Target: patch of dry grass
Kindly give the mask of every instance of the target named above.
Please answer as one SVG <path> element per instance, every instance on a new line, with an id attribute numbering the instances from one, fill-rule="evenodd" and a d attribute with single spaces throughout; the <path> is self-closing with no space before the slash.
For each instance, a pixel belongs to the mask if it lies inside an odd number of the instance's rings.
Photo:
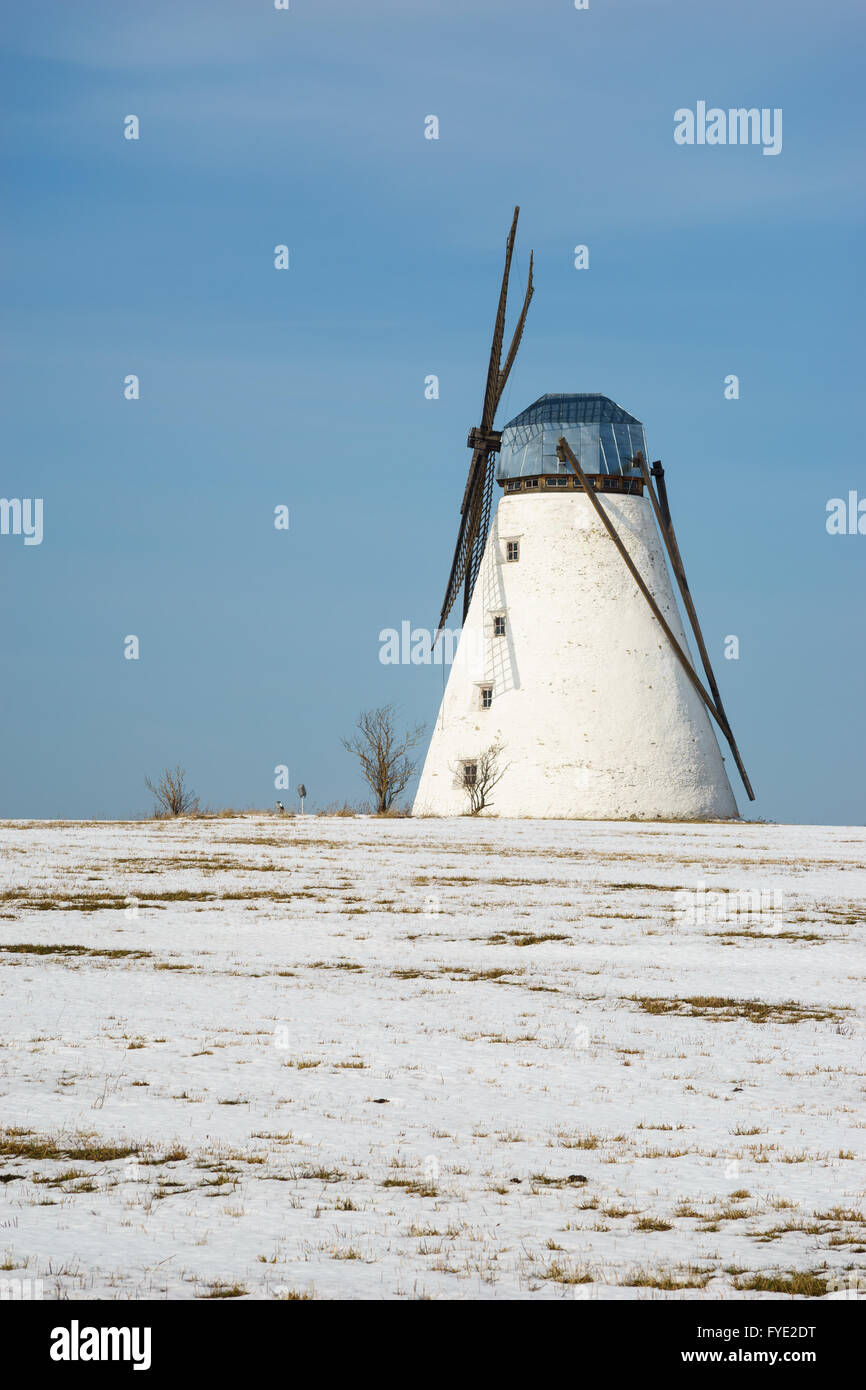
<path id="1" fill-rule="evenodd" d="M 779 1293 L 795 1296 L 822 1297 L 827 1293 L 827 1279 L 810 1272 L 796 1272 L 785 1274 L 779 1272 L 770 1274 L 755 1274 L 746 1279 L 734 1280 L 734 1288 L 739 1291 Z"/>
<path id="2" fill-rule="evenodd" d="M 756 1023 L 793 1024 L 810 1021 L 840 1020 L 841 1012 L 833 1008 L 802 1004 L 796 1001 L 768 1002 L 755 999 L 741 999 L 719 996 L 695 996 L 683 998 L 670 998 L 633 995 L 628 997 L 650 1015 L 674 1015 L 680 1017 L 705 1017 L 711 1020 L 730 1021 L 740 1019 Z"/>

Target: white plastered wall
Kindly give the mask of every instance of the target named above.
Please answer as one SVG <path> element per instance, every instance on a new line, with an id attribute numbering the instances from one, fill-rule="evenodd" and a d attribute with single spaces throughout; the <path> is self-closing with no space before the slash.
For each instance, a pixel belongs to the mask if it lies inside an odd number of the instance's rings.
<path id="1" fill-rule="evenodd" d="M 457 655 L 448 680 L 415 799 L 413 814 L 456 815 L 467 811 L 466 793 L 455 785 L 457 768 L 497 742 L 504 744 L 505 773 L 485 814 L 509 817 L 575 817 L 595 819 L 731 818 L 738 812 L 709 715 L 585 494 L 571 491 L 504 495 L 496 511 Z M 648 498 L 604 493 L 600 499 L 681 645 L 688 648 Z M 506 619 L 506 636 L 493 637 L 493 616 L 502 613 Z M 506 562 L 506 541 L 519 539 L 519 561 Z M 481 685 L 494 689 L 491 709 L 481 709 Z"/>

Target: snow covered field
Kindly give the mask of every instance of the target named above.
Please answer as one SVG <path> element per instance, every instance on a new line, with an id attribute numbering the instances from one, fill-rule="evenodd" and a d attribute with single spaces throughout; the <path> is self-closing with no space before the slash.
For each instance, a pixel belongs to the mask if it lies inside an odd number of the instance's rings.
<path id="1" fill-rule="evenodd" d="M 40 1279 L 43 1297 L 658 1298 L 850 1297 L 866 1291 L 863 1014 L 866 832 L 863 828 L 259 817 L 139 823 L 6 823 L 0 826 L 0 1165 L 0 1277 L 12 1292 Z"/>

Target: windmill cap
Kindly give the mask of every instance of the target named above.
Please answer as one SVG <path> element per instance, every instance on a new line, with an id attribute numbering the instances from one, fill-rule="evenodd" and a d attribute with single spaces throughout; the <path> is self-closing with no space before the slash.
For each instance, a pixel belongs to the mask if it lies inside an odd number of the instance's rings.
<path id="1" fill-rule="evenodd" d="M 587 473 L 640 476 L 640 471 L 630 462 L 639 449 L 647 458 L 647 447 L 642 423 L 609 397 L 596 393 L 547 393 L 520 412 L 503 429 L 496 475 L 498 480 L 529 475 L 572 473 L 569 465 L 558 460 L 556 449 L 559 437 L 564 436 Z"/>

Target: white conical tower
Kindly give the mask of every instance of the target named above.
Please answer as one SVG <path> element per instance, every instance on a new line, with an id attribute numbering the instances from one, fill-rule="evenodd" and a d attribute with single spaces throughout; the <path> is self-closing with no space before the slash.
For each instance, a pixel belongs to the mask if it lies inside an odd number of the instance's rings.
<path id="1" fill-rule="evenodd" d="M 599 491 L 600 500 L 683 650 L 688 648 L 652 509 L 632 462 L 638 447 L 646 454 L 641 423 L 603 396 L 543 397 L 503 430 L 498 476 L 505 489 L 492 524 L 458 648 L 429 747 L 412 813 L 457 816 L 469 808 L 463 768 L 476 766 L 486 749 L 500 744 L 503 774 L 483 814 L 512 817 L 619 819 L 708 819 L 737 817 L 737 808 L 708 712 L 586 494 L 555 454 L 554 437 L 563 433 Z"/>

